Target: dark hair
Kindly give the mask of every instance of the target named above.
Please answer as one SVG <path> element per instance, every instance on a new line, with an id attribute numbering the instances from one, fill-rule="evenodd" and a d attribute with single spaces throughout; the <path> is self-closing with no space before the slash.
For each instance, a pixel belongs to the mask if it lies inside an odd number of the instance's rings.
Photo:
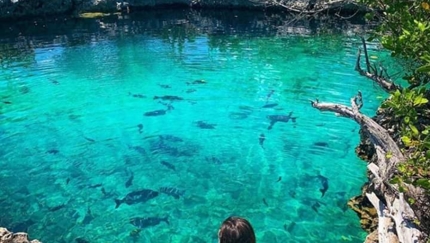
<path id="1" fill-rule="evenodd" d="M 251 225 L 246 219 L 238 217 L 233 217 L 233 216 L 226 219 L 222 224 L 218 233 L 219 243 L 256 243 L 255 233 Z"/>

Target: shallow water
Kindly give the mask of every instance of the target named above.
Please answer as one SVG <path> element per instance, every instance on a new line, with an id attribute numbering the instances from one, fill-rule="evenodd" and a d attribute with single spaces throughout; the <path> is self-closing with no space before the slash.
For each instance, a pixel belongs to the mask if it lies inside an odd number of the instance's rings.
<path id="1" fill-rule="evenodd" d="M 159 20 L 132 19 L 82 20 L 74 22 L 73 28 L 40 28 L 38 32 L 18 24 L 2 34 L 2 57 L 0 73 L 0 158 L 1 164 L 0 225 L 16 231 L 27 230 L 31 237 L 47 242 L 73 242 L 77 237 L 93 242 L 216 242 L 218 226 L 229 215 L 239 215 L 248 218 L 254 226 L 259 242 L 362 242 L 366 234 L 361 230 L 357 216 L 345 206 L 348 199 L 360 193 L 360 188 L 366 180 L 366 165 L 353 152 L 359 140 L 359 128 L 353 121 L 318 111 L 310 106 L 310 99 L 349 105 L 349 99 L 361 89 L 364 99 L 363 113 L 374 114 L 384 94 L 380 89 L 354 71 L 357 50 L 361 43 L 352 30 L 347 34 L 279 34 L 279 28 L 243 21 L 239 13 L 235 22 L 229 25 L 216 19 L 206 25 L 202 21 L 197 28 L 191 23 L 179 24 L 161 14 Z M 129 192 L 148 188 L 161 193 L 145 202 L 129 205 L 123 203 L 116 209 L 114 199 L 123 199 Z M 139 234 L 129 220 L 134 217 L 167 217 L 167 221 L 143 229 Z M 277 122 L 270 128 L 269 115 L 290 115 L 289 122 Z M 178 199 L 161 192 L 163 187 L 172 187 L 184 193 Z M 322 196 L 322 178 L 328 178 L 328 190 Z M 385 54 L 370 46 L 371 54 L 382 58 Z M 146 116 L 146 112 L 156 112 L 157 116 Z"/>

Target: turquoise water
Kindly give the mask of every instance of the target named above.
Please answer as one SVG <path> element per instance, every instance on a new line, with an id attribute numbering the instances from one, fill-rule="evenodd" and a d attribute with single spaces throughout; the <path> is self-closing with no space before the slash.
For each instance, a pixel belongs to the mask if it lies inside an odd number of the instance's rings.
<path id="1" fill-rule="evenodd" d="M 229 215 L 238 215 L 248 218 L 254 226 L 259 242 L 363 242 L 366 234 L 361 230 L 357 216 L 346 205 L 348 199 L 360 193 L 360 188 L 366 180 L 366 164 L 355 156 L 354 150 L 359 140 L 359 128 L 353 121 L 311 108 L 310 99 L 349 105 L 349 99 L 361 89 L 364 99 L 363 113 L 374 114 L 385 93 L 353 70 L 360 41 L 354 34 L 308 35 L 281 35 L 271 32 L 255 31 L 255 26 L 224 32 L 212 32 L 190 26 L 160 22 L 162 26 L 144 25 L 145 20 L 136 20 L 141 28 L 134 29 L 131 20 L 111 20 L 107 23 L 88 19 L 74 29 L 48 32 L 3 36 L 2 46 L 3 57 L 0 72 L 0 158 L 1 164 L 0 225 L 17 231 L 22 230 L 45 242 L 74 242 L 78 238 L 93 242 L 216 242 L 219 224 Z M 129 192 L 148 189 L 160 192 L 156 197 L 140 203 L 115 207 L 115 199 L 123 199 Z M 157 217 L 168 221 L 144 228 L 137 234 L 132 233 L 137 228 L 129 222 L 132 217 Z M 287 115 L 291 112 L 294 119 L 276 123 L 269 129 L 269 115 Z M 171 187 L 183 193 L 178 199 L 161 192 L 163 187 Z M 328 178 L 328 189 L 322 197 L 322 177 Z M 153 99 L 168 95 L 181 100 Z M 157 116 L 144 116 L 145 112 L 165 113 Z M 380 55 L 377 49 L 369 47 L 374 55 Z M 265 138 L 263 145 L 258 141 L 262 134 Z M 85 29 L 87 25 L 101 27 Z M 274 107 L 264 108 L 267 103 Z"/>

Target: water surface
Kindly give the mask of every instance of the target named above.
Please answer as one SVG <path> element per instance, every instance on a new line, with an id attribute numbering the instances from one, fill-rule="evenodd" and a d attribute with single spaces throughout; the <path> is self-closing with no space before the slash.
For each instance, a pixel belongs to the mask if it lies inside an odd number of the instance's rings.
<path id="1" fill-rule="evenodd" d="M 93 242 L 216 242 L 219 224 L 229 215 L 238 215 L 248 218 L 254 226 L 259 242 L 363 242 L 366 234 L 361 230 L 357 216 L 346 205 L 348 199 L 360 193 L 360 188 L 366 180 L 366 164 L 355 156 L 354 149 L 359 140 L 359 127 L 353 121 L 337 117 L 331 113 L 323 113 L 311 107 L 310 99 L 349 105 L 349 99 L 361 89 L 364 99 L 363 112 L 373 116 L 384 94 L 380 89 L 354 71 L 357 49 L 360 45 L 355 29 L 333 34 L 321 34 L 305 26 L 289 25 L 283 20 L 274 20 L 264 15 L 237 13 L 218 14 L 214 17 L 185 12 L 158 13 L 148 18 L 137 16 L 96 20 L 72 20 L 42 23 L 43 27 L 19 23 L 3 29 L 1 39 L 0 102 L 0 181 L 3 189 L 0 193 L 0 225 L 16 231 L 25 230 L 33 237 L 46 242 L 73 242 L 78 238 Z M 123 199 L 129 192 L 148 189 L 160 192 L 158 196 L 143 203 L 115 206 L 115 199 Z M 156 217 L 167 221 L 138 231 L 129 221 L 134 217 Z M 288 122 L 271 123 L 268 117 L 274 115 L 292 116 Z M 173 188 L 182 193 L 178 199 L 161 191 L 163 186 Z M 384 54 L 371 45 L 370 50 L 375 57 L 382 58 Z M 324 177 L 328 180 L 328 191 L 321 193 Z"/>

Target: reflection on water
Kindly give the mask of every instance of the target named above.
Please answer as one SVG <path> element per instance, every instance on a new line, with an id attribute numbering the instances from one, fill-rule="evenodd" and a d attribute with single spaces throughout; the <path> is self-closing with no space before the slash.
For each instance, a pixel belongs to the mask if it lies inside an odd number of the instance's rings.
<path id="1" fill-rule="evenodd" d="M 358 127 L 354 122 L 317 111 L 310 106 L 311 99 L 348 104 L 350 98 L 361 89 L 365 103 L 362 111 L 372 116 L 384 93 L 353 71 L 358 39 L 352 35 L 359 26 L 334 34 L 321 34 L 318 24 L 311 30 L 305 22 L 292 22 L 279 14 L 231 12 L 198 12 L 170 11 L 144 13 L 134 16 L 119 16 L 97 20 L 73 20 L 38 23 L 36 27 L 24 22 L 1 28 L 0 111 L 0 161 L 2 167 L 0 181 L 4 188 L 0 193 L 1 212 L 0 224 L 15 231 L 26 231 L 45 242 L 72 242 L 77 239 L 93 242 L 216 242 L 217 229 L 223 219 L 233 214 L 247 217 L 253 224 L 260 242 L 362 242 L 365 236 L 354 213 L 346 207 L 347 200 L 360 192 L 361 185 L 366 181 L 365 164 L 355 156 L 354 148 L 358 142 Z M 370 48 L 371 53 L 383 59 L 385 54 Z"/>

